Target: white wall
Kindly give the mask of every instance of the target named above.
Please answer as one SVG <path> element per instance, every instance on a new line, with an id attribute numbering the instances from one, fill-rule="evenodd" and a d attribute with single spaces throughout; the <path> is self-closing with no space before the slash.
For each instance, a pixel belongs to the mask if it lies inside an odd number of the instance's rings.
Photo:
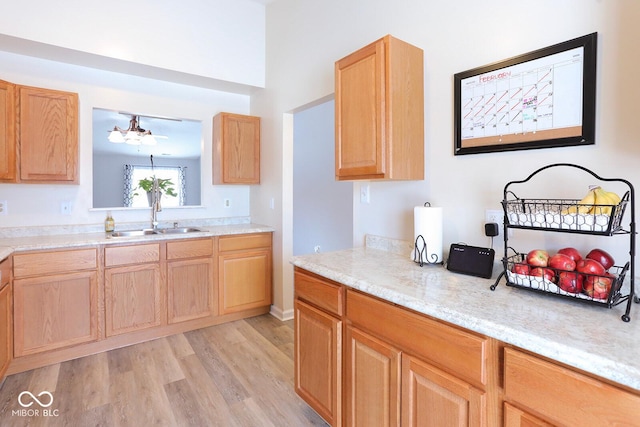
<path id="1" fill-rule="evenodd" d="M 25 52 L 31 50 L 35 56 L 109 69 L 127 70 L 130 74 L 157 75 L 169 75 L 200 84 L 207 78 L 260 87 L 264 86 L 265 47 L 264 38 L 264 5 L 248 0 L 183 0 L 179 2 L 146 0 L 129 1 L 125 0 L 97 1 L 69 0 L 54 3 L 44 0 L 24 0 L 17 2 L 4 2 L 0 16 L 0 50 Z"/>
<path id="2" fill-rule="evenodd" d="M 0 51 L 0 79 L 20 84 L 75 92 L 79 94 L 79 185 L 13 184 L 0 184 L 0 199 L 8 201 L 8 216 L 0 216 L 0 228 L 7 227 L 100 224 L 104 221 L 105 210 L 91 210 L 93 201 L 92 111 L 94 107 L 120 111 L 132 111 L 144 115 L 199 120 L 202 124 L 202 156 L 201 169 L 202 207 L 166 209 L 158 215 L 159 221 L 170 221 L 186 219 L 236 217 L 246 217 L 250 215 L 249 186 L 212 186 L 212 117 L 221 111 L 249 114 L 249 97 L 206 89 L 103 71 L 8 53 Z M 149 217 L 149 210 L 112 210 L 117 223 L 146 221 Z M 71 216 L 60 215 L 60 203 L 69 200 L 72 204 Z M 226 198 L 232 199 L 232 208 L 225 208 L 223 203 Z"/>
<path id="3" fill-rule="evenodd" d="M 352 247 L 353 223 L 352 182 L 335 181 L 334 108 L 334 100 L 330 101 L 305 109 L 294 114 L 293 207 L 293 254 L 297 255 L 313 253 L 317 245 L 321 253 Z"/>
<path id="4" fill-rule="evenodd" d="M 291 229 L 291 164 L 293 160 L 290 113 L 299 107 L 333 94 L 334 61 L 388 33 L 424 49 L 425 63 L 425 150 L 426 180 L 418 182 L 384 182 L 371 184 L 371 205 L 356 205 L 354 224 L 356 229 L 354 245 L 362 245 L 362 235 L 369 233 L 408 240 L 412 240 L 412 207 L 427 200 L 445 209 L 444 241 L 484 245 L 487 241 L 483 234 L 484 210 L 499 208 L 503 187 L 509 181 L 523 178 L 538 167 L 559 161 L 581 164 L 604 176 L 621 176 L 633 182 L 640 182 L 640 146 L 637 142 L 637 100 L 640 94 L 635 83 L 635 72 L 640 66 L 636 43 L 640 38 L 640 2 L 621 0 L 579 0 L 524 2 L 509 2 L 504 0 L 439 2 L 416 0 L 327 0 L 320 2 L 300 2 L 296 0 L 279 0 L 267 6 L 267 49 L 266 90 L 252 96 L 252 113 L 263 117 L 263 183 L 252 189 L 251 208 L 253 220 L 277 226 L 275 264 L 276 284 L 283 287 L 275 291 L 275 304 L 288 314 L 292 306 Z M 459 156 L 453 156 L 453 74 L 587 34 L 599 32 L 596 145 L 591 146 Z M 522 251 L 537 244 L 551 249 L 577 242 L 575 237 L 557 233 L 523 235 Z M 573 174 L 567 175 L 543 182 L 544 193 L 571 190 L 578 199 L 585 190 L 581 182 L 573 183 Z M 628 239 L 611 238 L 601 244 L 623 259 L 628 250 Z M 278 202 L 276 210 L 267 209 L 271 197 Z"/>

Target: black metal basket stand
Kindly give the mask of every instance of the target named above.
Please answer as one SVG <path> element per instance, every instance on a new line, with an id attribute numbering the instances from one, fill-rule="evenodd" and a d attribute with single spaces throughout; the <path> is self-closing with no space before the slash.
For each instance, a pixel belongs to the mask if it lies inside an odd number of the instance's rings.
<path id="1" fill-rule="evenodd" d="M 566 163 L 558 163 L 545 166 L 533 172 L 526 179 L 508 182 L 504 187 L 502 204 L 504 212 L 504 245 L 503 270 L 490 289 L 494 291 L 501 279 L 506 277 L 506 285 L 605 306 L 609 308 L 626 302 L 626 311 L 620 318 L 626 322 L 630 321 L 631 301 L 640 302 L 639 298 L 635 294 L 635 239 L 636 235 L 635 220 L 635 197 L 633 185 L 629 181 L 618 178 L 603 178 L 586 168 L 578 165 Z M 612 286 L 606 298 L 594 298 L 580 292 L 576 293 L 565 292 L 550 281 L 537 277 L 515 274 L 511 271 L 514 264 L 524 261 L 526 254 L 519 253 L 508 245 L 508 232 L 510 228 L 605 236 L 623 235 L 629 238 L 629 261 L 622 266 L 615 266 L 610 269 L 614 277 Z M 570 210 L 580 206 L 580 200 L 568 199 L 519 199 L 510 187 L 527 182 L 540 172 L 553 167 L 566 167 L 577 168 L 590 174 L 599 181 L 608 182 L 621 182 L 629 188 L 617 205 L 608 205 L 594 204 L 594 213 L 580 214 Z M 622 225 L 627 206 L 630 210 L 630 219 L 628 224 Z M 625 278 L 629 273 L 629 293 L 623 293 Z"/>

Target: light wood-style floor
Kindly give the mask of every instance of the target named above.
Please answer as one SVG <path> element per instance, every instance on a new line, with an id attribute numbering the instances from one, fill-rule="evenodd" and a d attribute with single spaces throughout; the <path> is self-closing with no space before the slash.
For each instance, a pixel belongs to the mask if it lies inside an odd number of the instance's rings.
<path id="1" fill-rule="evenodd" d="M 0 389 L 0 426 L 135 426 L 326 426 L 325 422 L 296 395 L 293 388 L 293 321 L 282 322 L 268 314 L 156 340 L 9 376 Z M 28 408 L 21 407 L 17 399 L 24 390 L 36 395 L 47 390 L 54 397 L 47 417 L 43 414 L 44 409 L 28 395 L 23 395 L 22 404 L 34 403 Z M 18 414 L 21 409 L 39 411 L 38 415 Z M 39 398 L 44 405 L 49 401 L 45 394 Z"/>

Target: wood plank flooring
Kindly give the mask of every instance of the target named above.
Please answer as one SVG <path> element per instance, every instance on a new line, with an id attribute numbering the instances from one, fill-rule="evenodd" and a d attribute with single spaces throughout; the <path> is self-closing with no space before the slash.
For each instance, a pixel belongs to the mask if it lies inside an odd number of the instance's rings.
<path id="1" fill-rule="evenodd" d="M 295 394 L 293 387 L 293 321 L 282 322 L 268 314 L 180 334 L 9 376 L 0 389 L 0 426 L 130 426 L 134 427 L 157 426 L 327 426 L 325 422 Z M 17 401 L 23 391 L 31 392 L 45 406 L 49 401 L 48 395 L 38 396 L 41 391 L 49 391 L 53 397 L 53 402 L 47 409 L 40 406 L 31 396 L 23 394 L 21 401 L 24 405 L 34 403 L 26 409 Z"/>

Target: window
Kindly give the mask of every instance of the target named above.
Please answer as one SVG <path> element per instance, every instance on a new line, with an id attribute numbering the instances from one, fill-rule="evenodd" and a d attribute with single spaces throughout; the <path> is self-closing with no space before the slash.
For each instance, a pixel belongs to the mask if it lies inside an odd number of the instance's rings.
<path id="1" fill-rule="evenodd" d="M 164 191 L 161 200 L 162 207 L 176 207 L 183 206 L 185 201 L 185 168 L 181 167 L 161 166 L 152 168 L 148 166 L 125 165 L 124 176 L 125 174 L 123 195 L 124 197 L 124 205 L 128 207 L 149 207 L 150 203 L 146 192 L 139 187 L 139 181 L 143 179 L 153 179 L 154 175 L 158 179 L 168 179 L 172 185 L 169 185 L 177 196 L 169 196 Z"/>

